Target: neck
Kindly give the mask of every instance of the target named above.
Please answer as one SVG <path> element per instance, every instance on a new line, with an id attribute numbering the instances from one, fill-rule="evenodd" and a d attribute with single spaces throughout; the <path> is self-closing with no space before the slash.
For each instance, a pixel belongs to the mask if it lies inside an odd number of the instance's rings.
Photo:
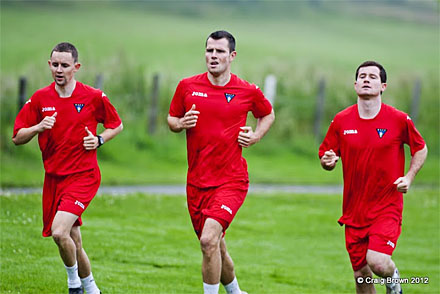
<path id="1" fill-rule="evenodd" d="M 210 82 L 214 85 L 219 86 L 224 86 L 229 82 L 231 78 L 231 74 L 230 71 L 226 71 L 218 76 L 215 76 L 209 72 L 208 73 L 208 78 Z"/>
<path id="2" fill-rule="evenodd" d="M 382 100 L 381 102 L 381 97 L 379 94 L 379 96 L 372 98 L 367 99 L 358 97 L 357 106 L 358 104 L 358 110 L 359 114 L 362 119 L 371 119 L 375 117 L 379 112 L 381 108 Z"/>
<path id="3" fill-rule="evenodd" d="M 72 94 L 76 86 L 76 80 L 72 79 L 69 83 L 64 86 L 60 86 L 57 84 L 55 84 L 55 88 L 58 94 L 61 98 L 66 98 L 71 97 Z"/>

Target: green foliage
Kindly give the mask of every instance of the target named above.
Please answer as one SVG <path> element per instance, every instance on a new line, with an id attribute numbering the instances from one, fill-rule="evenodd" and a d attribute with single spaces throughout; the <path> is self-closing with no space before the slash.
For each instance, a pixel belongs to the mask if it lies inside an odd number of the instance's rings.
<path id="1" fill-rule="evenodd" d="M 184 135 L 169 133 L 166 120 L 170 101 L 179 80 L 204 71 L 203 47 L 206 36 L 216 29 L 227 29 L 236 36 L 238 55 L 231 69 L 241 77 L 264 88 L 264 79 L 267 74 L 274 74 L 278 77 L 277 98 L 275 102 L 276 120 L 266 139 L 244 152 L 261 170 L 250 170 L 251 176 L 262 182 L 318 183 L 341 180 L 338 176 L 319 177 L 316 170 L 318 139 L 314 139 L 313 129 L 319 80 L 325 79 L 326 86 L 324 115 L 321 127 L 321 136 L 325 133 L 330 121 L 337 112 L 356 102 L 353 86 L 355 69 L 363 60 L 374 59 L 384 64 L 389 75 L 388 88 L 383 97 L 385 102 L 411 114 L 412 94 L 416 80 L 421 80 L 422 85 L 419 114 L 416 125 L 428 143 L 430 155 L 428 182 L 438 183 L 438 159 L 440 155 L 439 86 L 439 26 L 431 22 L 433 12 L 428 5 L 397 17 L 392 14 L 398 9 L 415 8 L 415 3 L 381 7 L 381 13 L 388 13 L 394 17 L 381 17 L 350 5 L 321 2 L 316 6 L 298 2 L 259 1 L 255 2 L 239 1 L 225 5 L 218 2 L 176 3 L 155 1 L 146 3 L 130 2 L 121 7 L 119 2 L 60 2 L 56 4 L 2 2 L 1 16 L 0 113 L 1 186 L 41 184 L 41 164 L 34 162 L 41 157 L 35 143 L 17 148 L 11 142 L 12 125 L 17 112 L 18 78 L 25 75 L 28 79 L 27 95 L 52 82 L 45 62 L 52 46 L 61 41 L 70 41 L 78 47 L 82 67 L 77 76 L 80 81 L 93 85 L 98 74 L 102 74 L 104 81 L 103 88 L 122 117 L 126 129 L 114 140 L 99 151 L 105 183 L 118 183 L 182 182 L 186 168 Z M 150 122 L 152 79 L 158 73 L 160 84 L 156 133 L 152 135 L 146 132 Z M 405 16 L 423 13 L 425 21 L 414 20 Z M 296 171 L 291 170 L 297 161 L 304 163 Z M 60 23 L 70 28 L 61 30 L 53 23 Z"/>
<path id="2" fill-rule="evenodd" d="M 286 194 L 260 195 L 250 194 L 226 234 L 228 249 L 235 263 L 236 273 L 242 289 L 254 293 L 354 293 L 354 284 L 351 267 L 344 245 L 344 230 L 336 222 L 340 214 L 342 202 L 340 195 L 295 195 Z M 122 196 L 98 195 L 83 216 L 84 224 L 82 228 L 83 243 L 92 264 L 94 276 L 103 293 L 200 293 L 202 285 L 200 269 L 201 265 L 200 246 L 190 224 L 184 196 L 129 195 Z M 41 238 L 41 201 L 39 195 L 1 196 L 0 226 L 1 238 L 0 247 L 1 275 L 0 293 L 61 293 L 66 291 L 66 274 L 56 246 L 51 238 Z M 402 286 L 405 292 L 412 293 L 438 293 L 440 285 L 439 274 L 439 207 L 438 190 L 414 190 L 406 195 L 402 233 L 393 256 L 403 278 L 418 277 L 429 277 L 429 285 L 414 284 Z M 385 292 L 384 286 L 376 286 L 378 292 Z"/>

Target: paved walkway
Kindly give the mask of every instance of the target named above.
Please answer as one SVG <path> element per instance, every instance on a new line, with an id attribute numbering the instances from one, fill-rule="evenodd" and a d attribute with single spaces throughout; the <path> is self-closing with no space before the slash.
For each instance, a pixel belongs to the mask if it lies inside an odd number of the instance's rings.
<path id="1" fill-rule="evenodd" d="M 309 194 L 342 194 L 342 185 L 313 186 L 309 185 L 290 185 L 268 184 L 250 184 L 249 193 L 269 194 L 278 193 Z M 130 194 L 141 193 L 161 195 L 185 195 L 186 192 L 185 185 L 144 185 L 140 186 L 101 186 L 97 194 L 125 195 Z M 43 188 L 6 188 L 4 189 L 0 189 L 0 196 L 19 195 L 37 193 L 41 193 Z"/>

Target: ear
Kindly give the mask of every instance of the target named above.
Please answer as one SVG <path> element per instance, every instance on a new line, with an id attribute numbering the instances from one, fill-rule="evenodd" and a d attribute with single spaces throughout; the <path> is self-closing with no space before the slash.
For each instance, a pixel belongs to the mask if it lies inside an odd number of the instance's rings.
<path id="1" fill-rule="evenodd" d="M 50 68 L 51 65 L 51 60 L 48 60 L 48 64 Z"/>
<path id="2" fill-rule="evenodd" d="M 81 64 L 80 63 L 76 63 L 74 64 L 75 72 L 79 70 L 81 66 Z"/>
<path id="3" fill-rule="evenodd" d="M 231 53 L 230 54 L 231 61 L 233 61 L 235 58 L 237 54 L 237 53 L 238 52 L 234 51 Z"/>
<path id="4" fill-rule="evenodd" d="M 381 92 L 384 92 L 387 87 L 387 83 L 382 83 L 381 86 Z"/>

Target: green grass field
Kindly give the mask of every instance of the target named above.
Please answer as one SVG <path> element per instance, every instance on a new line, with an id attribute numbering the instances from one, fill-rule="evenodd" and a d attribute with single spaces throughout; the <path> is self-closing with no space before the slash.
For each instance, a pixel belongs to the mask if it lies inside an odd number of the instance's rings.
<path id="1" fill-rule="evenodd" d="M 344 244 L 344 231 L 336 222 L 341 210 L 341 197 L 337 195 L 256 195 L 251 193 L 226 234 L 229 250 L 236 265 L 236 272 L 242 288 L 250 293 L 354 293 L 354 286 L 351 268 Z M 103 293 L 201 293 L 201 253 L 187 213 L 185 197 L 180 196 L 134 195 L 120 196 L 99 195 L 85 213 L 82 231 L 85 246 L 92 263 L 94 275 Z M 65 293 L 66 275 L 55 244 L 51 239 L 41 237 L 41 201 L 39 195 L 1 196 L 0 293 Z M 438 293 L 440 289 L 439 254 L 439 201 L 437 192 L 430 190 L 412 190 L 405 198 L 405 203 L 402 233 L 393 257 L 403 278 L 418 277 L 429 277 L 428 285 L 412 284 L 402 286 L 406 293 Z M 378 293 L 385 293 L 384 287 L 377 286 Z"/>

